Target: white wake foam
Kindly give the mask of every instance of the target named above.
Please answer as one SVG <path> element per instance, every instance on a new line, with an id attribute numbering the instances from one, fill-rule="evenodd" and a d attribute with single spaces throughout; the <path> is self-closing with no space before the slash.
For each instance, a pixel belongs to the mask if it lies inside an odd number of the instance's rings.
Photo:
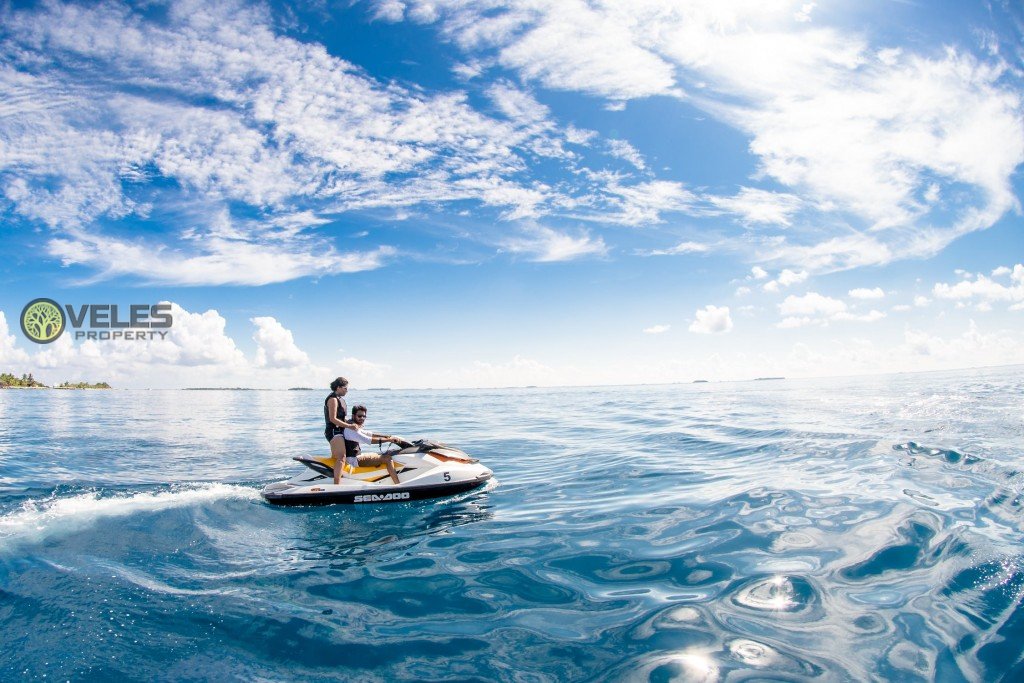
<path id="1" fill-rule="evenodd" d="M 208 483 L 158 492 L 148 492 L 102 497 L 101 491 L 60 498 L 56 497 L 26 501 L 19 509 L 0 516 L 0 551 L 19 542 L 30 542 L 88 527 L 102 519 L 128 516 L 136 513 L 158 511 L 230 499 L 258 499 L 258 490 L 243 486 L 217 483 Z"/>

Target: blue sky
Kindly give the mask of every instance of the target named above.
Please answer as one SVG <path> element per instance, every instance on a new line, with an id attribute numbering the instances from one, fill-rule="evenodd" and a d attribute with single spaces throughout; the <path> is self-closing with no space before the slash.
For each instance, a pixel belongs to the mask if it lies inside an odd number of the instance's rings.
<path id="1" fill-rule="evenodd" d="M 813 2 L 554 2 L 381 1 L 347 3 L 15 3 L 4 8 L 0 31 L 0 211 L 3 219 L 0 366 L 53 381 L 88 378 L 131 387 L 320 385 L 343 373 L 358 386 L 430 387 L 629 383 L 854 374 L 1024 363 L 1024 255 L 1020 203 L 1024 155 L 1022 10 L 1011 3 Z M 72 304 L 173 302 L 176 322 L 170 338 L 146 343 L 76 342 L 67 335 L 45 347 L 24 339 L 17 322 L 24 303 L 41 295 Z"/>

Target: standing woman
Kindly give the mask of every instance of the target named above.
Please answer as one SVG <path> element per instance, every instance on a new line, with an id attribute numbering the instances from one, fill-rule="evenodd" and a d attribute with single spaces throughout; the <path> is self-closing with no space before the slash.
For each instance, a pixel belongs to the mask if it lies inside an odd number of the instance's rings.
<path id="1" fill-rule="evenodd" d="M 333 477 L 334 484 L 339 484 L 343 465 L 345 464 L 346 448 L 343 433 L 346 428 L 358 429 L 358 425 L 346 421 L 347 405 L 343 397 L 347 394 L 348 380 L 340 376 L 330 383 L 331 393 L 327 397 L 324 404 L 325 430 L 325 436 L 329 443 L 334 460 Z"/>

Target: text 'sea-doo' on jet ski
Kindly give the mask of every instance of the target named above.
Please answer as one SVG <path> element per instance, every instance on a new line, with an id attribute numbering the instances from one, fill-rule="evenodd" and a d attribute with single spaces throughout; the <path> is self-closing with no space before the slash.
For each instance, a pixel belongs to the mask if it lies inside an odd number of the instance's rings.
<path id="1" fill-rule="evenodd" d="M 333 484 L 334 457 L 293 457 L 311 470 L 286 481 L 268 484 L 260 493 L 269 503 L 281 505 L 312 505 L 342 503 L 352 504 L 407 501 L 444 496 L 471 490 L 483 484 L 492 477 L 492 471 L 459 449 L 429 440 L 403 441 L 398 449 L 389 450 L 400 482 L 393 483 L 384 465 L 372 467 L 353 467 L 347 464 L 343 465 L 342 478 L 338 485 Z"/>

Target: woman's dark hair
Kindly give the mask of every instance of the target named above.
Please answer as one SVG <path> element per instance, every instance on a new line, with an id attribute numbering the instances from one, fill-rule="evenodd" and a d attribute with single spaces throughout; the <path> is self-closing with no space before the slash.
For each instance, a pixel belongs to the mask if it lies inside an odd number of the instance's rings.
<path id="1" fill-rule="evenodd" d="M 351 412 L 354 418 L 356 413 L 361 411 L 365 414 L 369 414 L 365 405 L 358 404 L 352 407 Z"/>
<path id="2" fill-rule="evenodd" d="M 340 387 L 348 386 L 348 381 L 346 378 L 339 376 L 329 384 L 332 391 L 336 390 Z"/>

